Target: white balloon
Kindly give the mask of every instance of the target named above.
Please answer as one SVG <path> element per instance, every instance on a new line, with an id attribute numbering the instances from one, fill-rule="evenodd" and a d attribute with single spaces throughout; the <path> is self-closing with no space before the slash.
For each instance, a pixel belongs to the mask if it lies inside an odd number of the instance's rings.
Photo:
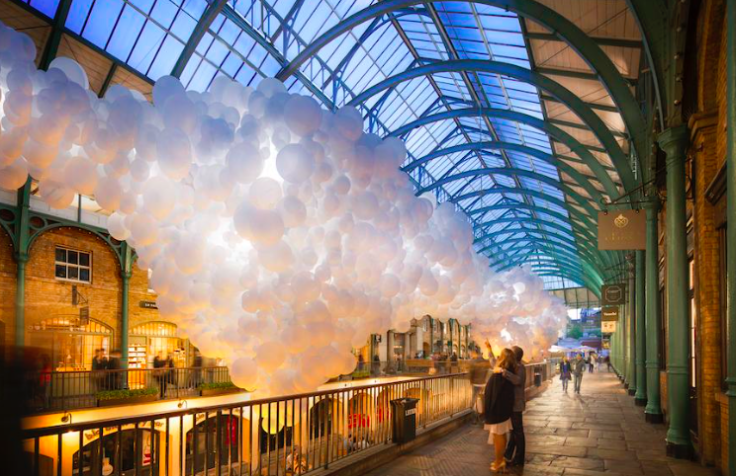
<path id="1" fill-rule="evenodd" d="M 276 167 L 281 177 L 288 182 L 295 183 L 300 183 L 310 179 L 315 167 L 315 162 L 314 157 L 309 149 L 299 144 L 289 144 L 279 151 L 276 160 Z"/>

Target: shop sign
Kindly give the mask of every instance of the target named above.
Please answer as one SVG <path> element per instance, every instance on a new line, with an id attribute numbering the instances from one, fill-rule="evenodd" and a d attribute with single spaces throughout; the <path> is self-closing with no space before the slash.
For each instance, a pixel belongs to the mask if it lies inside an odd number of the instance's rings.
<path id="1" fill-rule="evenodd" d="M 88 325 L 89 323 L 89 318 L 90 314 L 88 305 L 79 309 L 79 325 L 84 326 Z"/>
<path id="2" fill-rule="evenodd" d="M 619 306 L 609 306 L 602 308 L 601 319 L 604 322 L 609 322 L 613 321 L 614 322 L 618 321 L 619 317 Z"/>
<path id="3" fill-rule="evenodd" d="M 617 284 L 603 285 L 601 289 L 601 304 L 604 306 L 616 306 L 625 304 L 626 288 L 626 284 L 622 283 Z"/>
<path id="4" fill-rule="evenodd" d="M 140 301 L 139 304 L 141 308 L 152 309 L 158 309 L 157 305 L 155 301 Z"/>
<path id="5" fill-rule="evenodd" d="M 601 324 L 601 332 L 604 334 L 608 334 L 616 332 L 617 325 L 617 321 L 603 321 Z"/>
<path id="6" fill-rule="evenodd" d="M 646 249 L 646 214 L 636 210 L 622 210 L 624 211 L 606 212 L 599 212 L 598 217 L 598 249 L 603 250 L 642 250 Z"/>

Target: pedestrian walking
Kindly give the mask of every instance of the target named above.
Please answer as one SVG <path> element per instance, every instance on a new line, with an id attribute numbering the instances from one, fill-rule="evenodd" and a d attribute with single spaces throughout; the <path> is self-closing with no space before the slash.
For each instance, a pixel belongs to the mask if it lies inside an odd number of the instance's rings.
<path id="1" fill-rule="evenodd" d="M 512 430 L 504 456 L 507 466 L 523 466 L 525 463 L 525 437 L 523 423 L 523 412 L 525 409 L 525 390 L 526 374 L 525 367 L 522 360 L 524 354 L 523 350 L 518 346 L 514 346 L 511 350 L 513 351 L 516 363 L 516 367 L 515 371 L 505 370 L 502 373 L 503 377 L 510 381 L 514 386 L 514 404 L 511 418 Z"/>
<path id="2" fill-rule="evenodd" d="M 568 387 L 569 382 L 572 377 L 572 367 L 570 362 L 566 355 L 564 355 L 560 364 L 560 380 L 562 383 L 563 392 L 567 393 Z"/>
<path id="3" fill-rule="evenodd" d="M 592 351 L 589 355 L 588 365 L 589 365 L 588 371 L 591 373 L 595 372 L 594 371 L 596 359 L 596 356 Z"/>
<path id="4" fill-rule="evenodd" d="M 585 362 L 582 356 L 582 354 L 578 354 L 575 360 L 572 365 L 573 378 L 574 382 L 574 393 L 580 394 L 581 383 L 585 369 Z"/>
<path id="5" fill-rule="evenodd" d="M 485 422 L 485 429 L 489 431 L 489 444 L 494 446 L 495 459 L 490 466 L 491 472 L 501 472 L 505 470 L 506 464 L 504 457 L 507 439 L 507 433 L 512 430 L 512 423 L 511 419 L 515 399 L 514 390 L 514 385 L 503 375 L 504 371 L 515 373 L 516 369 L 516 360 L 513 352 L 509 349 L 504 349 L 497 361 L 497 365 L 486 386 L 484 396 Z"/>

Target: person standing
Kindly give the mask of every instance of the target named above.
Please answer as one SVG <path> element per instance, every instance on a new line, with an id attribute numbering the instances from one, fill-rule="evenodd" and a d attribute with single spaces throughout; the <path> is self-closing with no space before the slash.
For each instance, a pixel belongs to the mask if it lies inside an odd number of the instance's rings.
<path id="1" fill-rule="evenodd" d="M 160 393 L 160 398 L 163 399 L 165 395 L 166 387 L 166 371 L 167 359 L 163 358 L 161 351 L 160 350 L 154 358 L 153 363 L 153 375 L 155 380 L 157 381 Z"/>
<path id="2" fill-rule="evenodd" d="M 589 369 L 588 369 L 590 373 L 593 373 L 594 371 L 596 359 L 596 356 L 592 351 L 589 356 Z"/>
<path id="3" fill-rule="evenodd" d="M 483 390 L 487 382 L 490 369 L 489 362 L 483 358 L 481 354 L 475 349 L 471 351 L 472 360 L 470 362 L 468 375 L 472 388 L 472 407 L 476 415 L 480 415 L 483 413 L 482 402 L 478 397 L 482 398 Z"/>
<path id="4" fill-rule="evenodd" d="M 506 464 L 504 457 L 507 439 L 507 433 L 513 429 L 511 419 L 515 399 L 514 392 L 514 386 L 508 379 L 503 376 L 504 370 L 515 374 L 516 368 L 516 360 L 513 352 L 509 349 L 504 349 L 498 359 L 496 367 L 486 385 L 484 396 L 485 422 L 485 429 L 489 431 L 489 437 L 488 444 L 494 446 L 495 459 L 490 466 L 491 472 L 501 472 L 505 470 Z"/>
<path id="5" fill-rule="evenodd" d="M 573 373 L 574 387 L 574 393 L 580 394 L 581 383 L 585 369 L 585 361 L 582 356 L 582 354 L 578 354 L 572 366 Z"/>
<path id="6" fill-rule="evenodd" d="M 104 355 L 104 349 L 100 348 L 95 349 L 95 354 L 92 360 L 92 364 L 91 368 L 92 372 L 92 377 L 97 391 L 105 390 L 108 386 L 105 381 L 106 379 L 106 371 L 108 368 L 108 360 Z"/>
<path id="7" fill-rule="evenodd" d="M 563 355 L 562 360 L 560 363 L 560 380 L 562 383 L 563 392 L 567 393 L 569 381 L 572 377 L 572 367 L 570 362 L 566 355 Z"/>
<path id="8" fill-rule="evenodd" d="M 525 463 L 525 437 L 523 425 L 523 412 L 525 409 L 525 403 L 526 371 L 522 361 L 524 353 L 522 349 L 518 346 L 514 346 L 512 349 L 516 363 L 516 367 L 514 371 L 506 370 L 502 372 L 503 377 L 513 384 L 514 388 L 514 402 L 511 421 L 513 427 L 509 441 L 505 452 L 504 459 L 508 466 L 523 466 Z"/>
<path id="9" fill-rule="evenodd" d="M 115 349 L 110 353 L 110 358 L 107 362 L 108 387 L 112 390 L 119 390 L 124 388 L 123 381 L 124 383 L 124 372 L 122 372 L 122 364 L 121 359 L 122 355 L 120 350 Z"/>

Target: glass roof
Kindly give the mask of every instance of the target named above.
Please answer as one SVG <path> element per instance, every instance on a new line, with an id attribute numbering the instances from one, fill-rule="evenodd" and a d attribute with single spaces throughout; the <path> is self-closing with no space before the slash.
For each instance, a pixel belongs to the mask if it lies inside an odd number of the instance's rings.
<path id="1" fill-rule="evenodd" d="M 440 115 L 436 120 L 407 130 L 399 136 L 406 141 L 409 154 L 405 167 L 431 153 L 434 157 L 410 168 L 409 174 L 419 191 L 432 191 L 440 201 L 451 201 L 464 210 L 475 229 L 476 249 L 488 255 L 494 268 L 525 264 L 536 266 L 549 287 L 581 286 L 582 265 L 578 253 L 558 254 L 548 245 L 562 244 L 579 251 L 581 223 L 577 217 L 590 213 L 565 187 L 588 199 L 588 192 L 560 173 L 556 165 L 526 153 L 479 143 L 504 142 L 529 147 L 549 156 L 559 157 L 590 179 L 593 186 L 602 191 L 600 183 L 569 148 L 535 127 L 506 119 L 483 116 L 447 117 L 447 112 L 480 107 L 514 111 L 540 119 L 547 119 L 545 105 L 536 86 L 499 74 L 467 71 L 427 75 L 400 82 L 359 104 L 368 130 L 384 136 L 423 117 Z M 65 33 L 77 35 L 88 46 L 152 81 L 174 72 L 189 89 L 206 90 L 216 76 L 225 75 L 250 86 L 276 74 L 318 36 L 376 1 L 362 0 L 15 0 L 51 19 L 63 16 L 66 5 Z M 416 67 L 443 61 L 471 59 L 504 62 L 528 69 L 534 68 L 524 22 L 513 13 L 494 7 L 459 1 L 438 1 L 400 10 L 369 20 L 330 42 L 285 81 L 290 91 L 313 95 L 328 108 L 341 107 L 371 86 Z M 589 145 L 603 163 L 610 163 L 596 142 Z M 492 173 L 481 170 L 510 168 L 521 172 Z M 577 214 L 574 227 L 569 214 L 571 209 Z"/>

